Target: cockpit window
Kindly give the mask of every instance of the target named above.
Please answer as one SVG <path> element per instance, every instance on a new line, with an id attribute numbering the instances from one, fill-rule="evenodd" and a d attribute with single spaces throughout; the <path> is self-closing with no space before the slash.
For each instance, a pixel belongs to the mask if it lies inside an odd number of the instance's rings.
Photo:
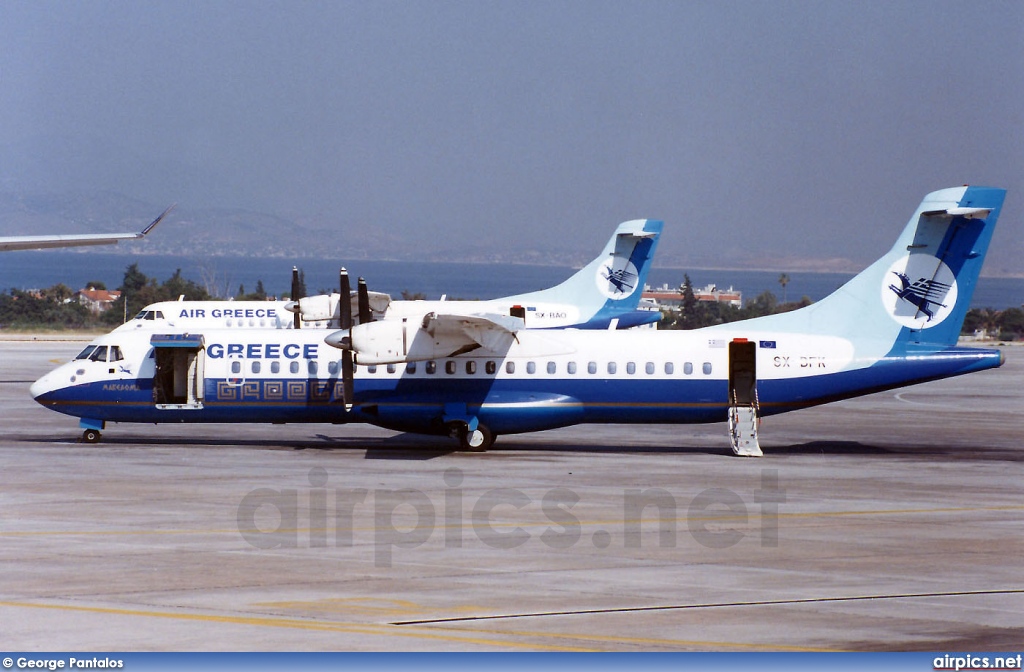
<path id="1" fill-rule="evenodd" d="M 97 347 L 96 345 L 88 345 L 83 351 L 76 356 L 75 360 L 88 359 L 89 357 Z"/>
<path id="2" fill-rule="evenodd" d="M 107 356 L 108 346 L 98 346 L 94 351 L 89 357 L 90 360 L 95 361 L 99 361 L 103 362 L 107 361 Z"/>
<path id="3" fill-rule="evenodd" d="M 162 311 L 142 310 L 133 318 L 136 320 L 147 320 L 164 319 Z"/>
<path id="4" fill-rule="evenodd" d="M 121 352 L 119 346 L 110 346 L 109 353 L 108 361 L 111 362 L 120 361 L 124 359 Z"/>

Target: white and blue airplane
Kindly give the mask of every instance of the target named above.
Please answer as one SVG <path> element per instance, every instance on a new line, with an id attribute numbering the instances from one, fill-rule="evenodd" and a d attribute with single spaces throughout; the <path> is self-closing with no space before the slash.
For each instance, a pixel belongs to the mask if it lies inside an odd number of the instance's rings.
<path id="1" fill-rule="evenodd" d="M 351 307 L 356 313 L 356 322 L 389 319 L 421 320 L 428 314 L 439 315 L 520 317 L 525 328 L 574 328 L 587 329 L 628 328 L 657 322 L 661 316 L 657 308 L 640 306 L 641 297 L 664 223 L 648 219 L 624 222 L 617 227 L 600 254 L 586 266 L 559 285 L 547 289 L 491 300 L 394 301 L 387 293 L 370 292 L 361 284 L 358 292 L 350 290 L 347 274 L 342 268 L 342 292 L 311 296 L 291 301 L 167 301 L 148 305 L 118 330 L 158 330 L 170 327 L 186 329 L 227 328 L 339 328 L 343 306 L 338 298 L 343 294 L 349 296 Z M 293 269 L 292 295 L 297 296 L 298 270 Z M 364 302 L 361 311 L 358 302 L 361 294 Z"/>
<path id="2" fill-rule="evenodd" d="M 535 431 L 583 423 L 699 423 L 727 421 L 734 453 L 758 456 L 757 418 L 884 390 L 994 368 L 1004 361 L 1000 350 L 958 347 L 958 337 L 1006 192 L 1001 189 L 964 186 L 929 193 L 889 252 L 824 300 L 792 312 L 691 331 L 528 329 L 475 317 L 413 321 L 391 320 L 358 324 L 343 315 L 344 328 L 324 334 L 324 330 L 220 329 L 114 332 L 96 339 L 75 359 L 34 382 L 30 393 L 45 407 L 80 418 L 84 441 L 97 441 L 106 422 L 369 423 L 393 430 L 456 436 L 464 449 L 486 449 L 497 435 Z"/>
<path id="3" fill-rule="evenodd" d="M 140 232 L 136 233 L 44 235 L 0 237 L 0 251 L 58 248 L 66 247 L 114 244 L 123 240 L 133 240 L 142 239 L 154 229 L 160 221 L 176 206 L 172 205 Z"/>

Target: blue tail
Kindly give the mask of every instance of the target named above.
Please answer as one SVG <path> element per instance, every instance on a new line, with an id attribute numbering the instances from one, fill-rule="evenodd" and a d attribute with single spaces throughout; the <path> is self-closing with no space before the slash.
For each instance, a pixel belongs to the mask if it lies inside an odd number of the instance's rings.
<path id="1" fill-rule="evenodd" d="M 834 293 L 815 304 L 793 312 L 747 321 L 752 327 L 785 333 L 807 333 L 838 336 L 853 341 L 860 353 L 886 354 L 925 350 L 936 350 L 955 346 L 1005 197 L 1004 189 L 965 186 L 936 191 L 926 196 L 889 252 Z"/>
<path id="2" fill-rule="evenodd" d="M 620 224 L 600 255 L 578 272 L 557 286 L 544 290 L 508 297 L 509 301 L 525 305 L 543 303 L 577 305 L 580 311 L 580 322 L 574 326 L 578 328 L 599 329 L 608 328 L 613 323 L 622 328 L 658 321 L 660 312 L 637 310 L 664 223 L 656 220 L 634 220 Z"/>

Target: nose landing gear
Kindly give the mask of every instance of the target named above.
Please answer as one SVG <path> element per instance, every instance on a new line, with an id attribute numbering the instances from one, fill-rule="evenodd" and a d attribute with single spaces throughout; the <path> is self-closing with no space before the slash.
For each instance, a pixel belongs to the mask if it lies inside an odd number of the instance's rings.
<path id="1" fill-rule="evenodd" d="M 101 437 L 101 432 L 105 427 L 104 421 L 81 418 L 79 424 L 80 428 L 84 429 L 81 439 L 83 442 L 92 444 L 100 442 Z"/>
<path id="2" fill-rule="evenodd" d="M 459 441 L 461 449 L 465 451 L 476 452 L 483 452 L 489 449 L 493 444 L 496 438 L 492 431 L 481 423 L 477 423 L 476 428 L 471 430 L 467 424 L 461 423 L 457 427 L 453 427 L 453 434 Z"/>

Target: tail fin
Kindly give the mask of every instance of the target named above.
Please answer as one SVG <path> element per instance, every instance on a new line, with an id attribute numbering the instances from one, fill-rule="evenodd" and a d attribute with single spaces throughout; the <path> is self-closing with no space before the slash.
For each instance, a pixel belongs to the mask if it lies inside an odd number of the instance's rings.
<path id="1" fill-rule="evenodd" d="M 607 328 L 615 319 L 621 327 L 656 321 L 661 313 L 637 310 L 664 222 L 653 220 L 632 220 L 619 225 L 599 256 L 578 272 L 557 286 L 544 290 L 508 297 L 511 302 L 525 304 L 552 303 L 577 305 L 580 311 L 580 323 L 574 326 L 581 328 Z"/>
<path id="2" fill-rule="evenodd" d="M 949 347 L 956 344 L 1006 193 L 1003 189 L 965 186 L 937 191 L 926 196 L 889 253 L 826 298 L 801 310 L 754 320 L 759 328 L 784 332 L 804 332 L 845 337 L 871 350 L 869 343 L 888 352 L 924 347 L 931 349 Z"/>

